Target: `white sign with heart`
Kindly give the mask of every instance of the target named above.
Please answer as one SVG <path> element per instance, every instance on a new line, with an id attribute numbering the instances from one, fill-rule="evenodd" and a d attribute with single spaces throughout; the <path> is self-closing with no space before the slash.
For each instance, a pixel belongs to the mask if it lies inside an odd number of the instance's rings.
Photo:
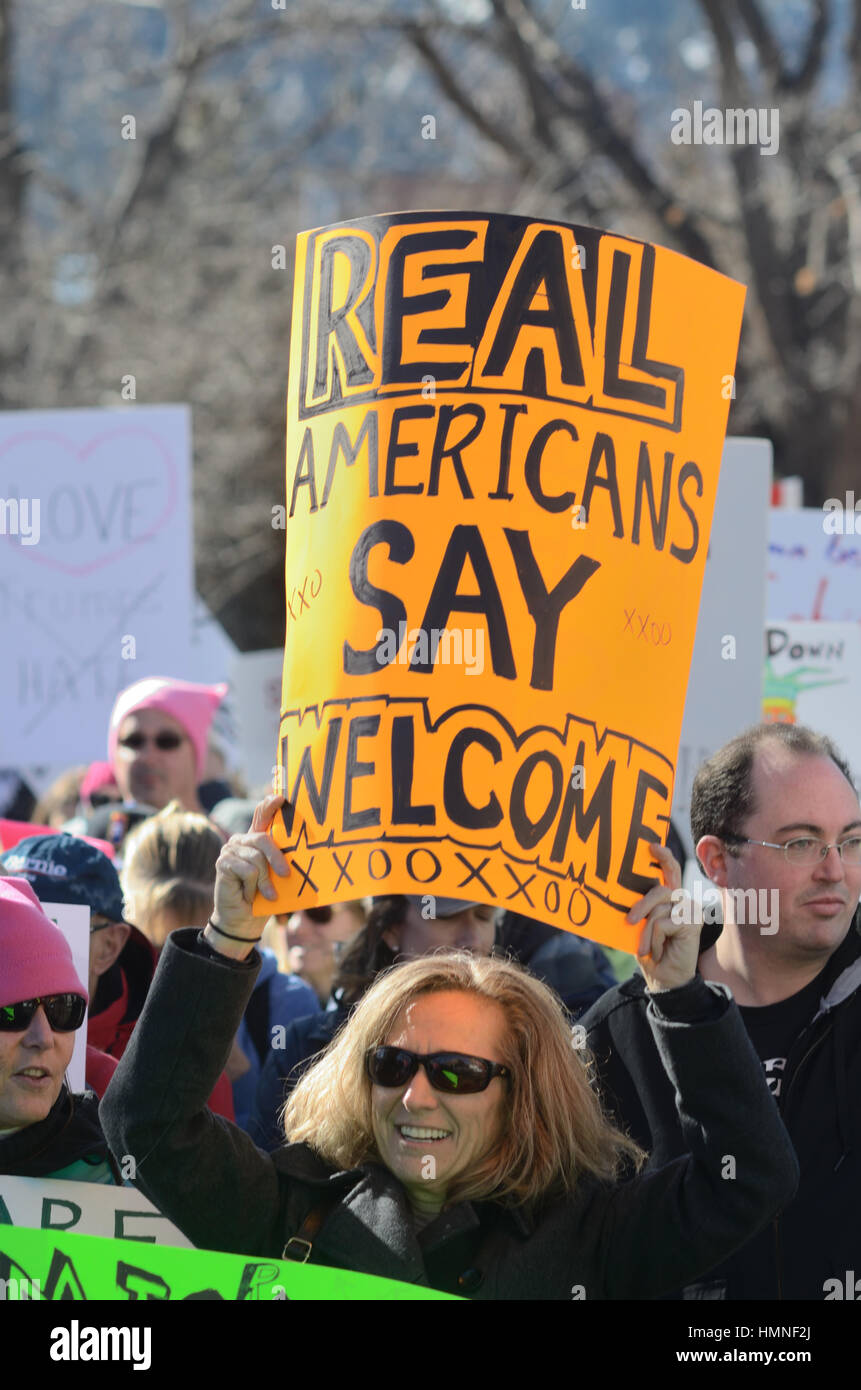
<path id="1" fill-rule="evenodd" d="M 130 406 L 124 409 L 0 413 L 0 628 L 4 655 L 0 668 L 0 764 L 53 763 L 67 765 L 106 757 L 107 718 L 118 690 L 147 675 L 186 675 L 192 619 L 192 538 L 190 512 L 191 424 L 187 406 Z"/>

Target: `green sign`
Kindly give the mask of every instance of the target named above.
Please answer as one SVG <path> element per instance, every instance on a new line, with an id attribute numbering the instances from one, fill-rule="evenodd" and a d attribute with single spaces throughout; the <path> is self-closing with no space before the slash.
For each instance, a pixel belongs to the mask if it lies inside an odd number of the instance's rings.
<path id="1" fill-rule="evenodd" d="M 134 1241 L 2 1225 L 0 1229 L 0 1297 L 11 1299 L 68 1300 L 228 1300 L 234 1301 L 329 1300 L 377 1301 L 382 1300 L 447 1299 L 453 1297 L 424 1287 L 323 1266 L 156 1245 Z"/>

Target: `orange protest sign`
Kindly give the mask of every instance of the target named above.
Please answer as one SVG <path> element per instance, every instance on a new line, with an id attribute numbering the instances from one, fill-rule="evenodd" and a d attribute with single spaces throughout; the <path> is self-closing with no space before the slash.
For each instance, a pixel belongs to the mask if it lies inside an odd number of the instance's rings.
<path id="1" fill-rule="evenodd" d="M 298 238 L 287 416 L 286 569 L 287 619 L 277 782 L 292 807 L 274 832 L 293 866 L 276 906 L 258 897 L 259 914 L 372 894 L 411 893 L 441 895 L 491 902 L 630 951 L 638 933 L 622 915 L 656 878 L 647 844 L 665 839 L 683 709 L 743 306 L 744 287 L 675 253 L 598 230 L 496 215 L 406 213 L 316 230 Z"/>

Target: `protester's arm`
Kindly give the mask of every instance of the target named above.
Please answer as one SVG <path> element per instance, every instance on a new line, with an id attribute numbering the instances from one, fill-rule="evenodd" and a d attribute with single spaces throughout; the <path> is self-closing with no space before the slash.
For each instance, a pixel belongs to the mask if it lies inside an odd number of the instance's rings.
<path id="1" fill-rule="evenodd" d="M 648 1020 L 663 1065 L 675 1091 L 676 1107 L 687 1153 L 671 1163 L 616 1189 L 600 1237 L 603 1297 L 656 1297 L 708 1271 L 754 1235 L 793 1196 L 798 1180 L 798 1163 L 740 1016 L 729 995 L 696 975 L 700 929 L 690 913 L 674 911 L 682 871 L 668 849 L 654 846 L 663 877 L 628 913 L 629 922 L 644 921 L 637 953 L 649 993 Z"/>
<path id="2" fill-rule="evenodd" d="M 240 1129 L 208 1110 L 208 1098 L 223 1068 L 260 965 L 256 954 L 240 966 L 217 958 L 201 942 L 196 928 L 170 934 L 140 1018 L 100 1108 L 100 1118 L 111 1149 L 118 1161 L 129 1155 L 134 1161 L 134 1184 L 187 1235 L 194 1245 L 257 1255 L 273 1250 L 279 1228 L 281 1194 L 275 1166 Z"/>
<path id="3" fill-rule="evenodd" d="M 618 1188 L 610 1202 L 601 1238 L 602 1296 L 617 1299 L 655 1297 L 704 1274 L 745 1243 L 792 1198 L 798 1181 L 798 1166 L 793 1149 L 736 1006 L 728 997 L 699 978 L 680 988 L 651 996 L 648 1019 L 661 1060 L 674 1086 L 679 1120 L 688 1150 L 686 1156 Z"/>
<path id="4" fill-rule="evenodd" d="M 659 1162 L 665 1162 L 679 1155 L 683 1148 L 677 1125 L 673 1091 L 656 1053 L 647 1019 L 648 996 L 630 995 L 618 987 L 589 1010 L 579 1021 L 586 1032 L 586 1046 L 591 1056 L 593 1083 L 605 1112 L 651 1156 L 661 1155 Z"/>
<path id="5" fill-rule="evenodd" d="M 133 1158 L 136 1185 L 197 1244 L 241 1253 L 264 1254 L 275 1248 L 284 1226 L 285 1185 L 272 1162 L 240 1129 L 210 1114 L 205 1104 L 224 1066 L 261 965 L 253 944 L 262 924 L 250 914 L 258 884 L 272 896 L 266 865 L 280 852 L 261 832 L 265 809 L 259 807 L 251 833 L 228 840 L 218 859 L 213 921 L 230 935 L 186 929 L 169 935 L 141 1017 L 103 1103 L 102 1123 L 114 1156 Z"/>

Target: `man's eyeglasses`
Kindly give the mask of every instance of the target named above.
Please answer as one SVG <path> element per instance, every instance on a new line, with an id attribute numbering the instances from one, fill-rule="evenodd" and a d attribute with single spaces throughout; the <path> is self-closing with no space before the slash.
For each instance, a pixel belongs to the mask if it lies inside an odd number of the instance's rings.
<path id="1" fill-rule="evenodd" d="M 120 746 L 137 752 L 151 743 L 161 751 L 175 751 L 185 740 L 183 735 L 168 730 L 157 734 L 151 738 L 139 732 L 134 732 L 123 737 L 118 740 Z"/>
<path id="2" fill-rule="evenodd" d="M 66 1033 L 77 1030 L 83 1023 L 86 1010 L 86 1002 L 82 995 L 63 993 L 0 1006 L 0 1032 L 26 1032 L 40 1005 L 44 1007 L 48 1022 L 53 1031 Z"/>
<path id="3" fill-rule="evenodd" d="M 419 1066 L 423 1066 L 433 1089 L 449 1094 L 471 1094 L 485 1090 L 495 1076 L 508 1077 L 510 1073 L 507 1067 L 484 1059 L 463 1054 L 442 1052 L 428 1055 L 419 1055 L 407 1050 L 391 1046 L 381 1046 L 369 1051 L 367 1058 L 367 1070 L 373 1082 L 385 1088 L 397 1088 L 403 1086 L 417 1073 Z"/>
<path id="4" fill-rule="evenodd" d="M 824 860 L 831 848 L 836 849 L 845 865 L 856 866 L 861 865 L 861 836 L 853 837 L 831 844 L 814 837 L 799 837 L 782 844 L 765 842 L 730 834 L 721 837 L 726 841 L 743 844 L 754 844 L 782 850 L 787 862 L 799 866 L 811 866 Z"/>

